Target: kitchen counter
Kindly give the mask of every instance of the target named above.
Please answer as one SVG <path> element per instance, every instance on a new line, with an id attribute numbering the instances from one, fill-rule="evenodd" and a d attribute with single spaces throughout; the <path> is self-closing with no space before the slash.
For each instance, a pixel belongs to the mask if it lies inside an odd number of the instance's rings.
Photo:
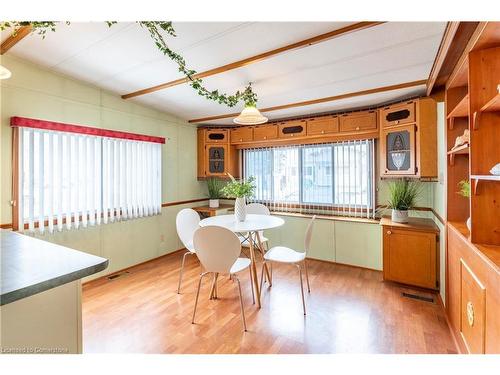
<path id="1" fill-rule="evenodd" d="M 0 305 L 4 305 L 60 286 L 104 270 L 108 264 L 108 260 L 103 258 L 44 241 L 14 232 L 0 229 L 1 273 L 0 296 Z"/>

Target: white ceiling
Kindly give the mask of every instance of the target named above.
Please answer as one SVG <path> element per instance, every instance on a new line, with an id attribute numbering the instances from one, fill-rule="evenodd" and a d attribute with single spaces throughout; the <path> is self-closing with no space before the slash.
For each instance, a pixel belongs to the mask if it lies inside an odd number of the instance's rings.
<path id="1" fill-rule="evenodd" d="M 259 97 L 258 107 L 262 108 L 331 96 L 428 78 L 445 28 L 445 22 L 390 22 L 297 50 L 292 51 L 231 71 L 205 78 L 203 83 L 211 90 L 216 89 L 230 93 L 240 90 L 250 81 Z M 56 33 L 49 33 L 44 40 L 34 34 L 28 36 L 11 49 L 8 53 L 108 90 L 120 95 L 180 78 L 176 65 L 160 53 L 146 31 L 135 23 L 117 23 L 110 28 L 101 22 L 59 24 Z M 182 54 L 191 68 L 201 72 L 352 24 L 348 22 L 217 22 L 174 23 L 177 37 L 166 36 L 166 40 L 173 50 Z M 240 111 L 242 106 L 230 108 L 200 97 L 187 83 L 128 100 L 144 104 L 175 115 L 186 120 Z M 422 86 L 266 113 L 271 119 L 367 106 L 424 93 L 426 88 Z M 229 119 L 212 122 L 219 124 L 230 124 Z M 4 31 L 1 36 L 2 42 L 9 34 Z"/>

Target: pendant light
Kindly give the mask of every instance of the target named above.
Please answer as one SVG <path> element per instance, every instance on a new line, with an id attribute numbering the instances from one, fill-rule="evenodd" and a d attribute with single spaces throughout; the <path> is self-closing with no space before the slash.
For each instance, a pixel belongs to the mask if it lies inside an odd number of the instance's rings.
<path id="1" fill-rule="evenodd" d="M 7 79 L 11 77 L 11 72 L 6 68 L 1 65 L 0 66 L 0 80 L 5 79 Z"/>
<path id="2" fill-rule="evenodd" d="M 259 110 L 255 106 L 251 105 L 246 105 L 239 116 L 233 119 L 233 122 L 240 125 L 254 125 L 266 123 L 268 120 L 268 118 L 262 115 Z"/>

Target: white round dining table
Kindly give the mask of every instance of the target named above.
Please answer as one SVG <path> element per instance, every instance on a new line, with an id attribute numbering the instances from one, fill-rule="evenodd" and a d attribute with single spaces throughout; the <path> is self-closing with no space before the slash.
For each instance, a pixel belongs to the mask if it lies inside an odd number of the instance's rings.
<path id="1" fill-rule="evenodd" d="M 258 308 L 261 308 L 260 295 L 260 290 L 258 281 L 256 264 L 255 260 L 254 241 L 258 244 L 259 248 L 263 249 L 259 233 L 261 231 L 276 228 L 284 225 L 285 221 L 281 218 L 271 215 L 247 214 L 244 222 L 238 222 L 233 214 L 228 214 L 226 215 L 219 215 L 206 218 L 200 221 L 199 225 L 202 227 L 211 226 L 219 226 L 228 229 L 237 234 L 248 233 L 249 239 L 251 263 L 252 282 L 255 293 Z"/>

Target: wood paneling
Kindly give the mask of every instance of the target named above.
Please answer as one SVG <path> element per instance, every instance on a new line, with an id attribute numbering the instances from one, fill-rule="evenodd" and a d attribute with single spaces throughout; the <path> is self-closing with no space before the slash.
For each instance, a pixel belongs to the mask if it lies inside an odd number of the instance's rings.
<path id="1" fill-rule="evenodd" d="M 229 130 L 227 129 L 222 129 L 210 130 L 210 129 L 205 131 L 205 140 L 203 140 L 207 143 L 218 143 L 227 144 L 229 141 Z"/>
<path id="2" fill-rule="evenodd" d="M 385 107 L 379 110 L 380 116 L 380 121 L 381 127 L 389 127 L 397 125 L 401 125 L 409 123 L 413 123 L 416 121 L 415 114 L 415 104 L 414 100 L 409 102 L 400 103 L 393 105 Z M 394 116 L 400 114 L 402 116 L 395 116 L 399 119 L 393 119 Z"/>
<path id="3" fill-rule="evenodd" d="M 278 138 L 278 128 L 275 124 L 272 124 L 268 125 L 260 125 L 255 127 L 254 130 L 254 140 L 255 142 L 272 140 Z"/>
<path id="4" fill-rule="evenodd" d="M 391 353 L 456 353 L 457 349 L 449 332 L 441 305 L 404 298 L 400 293 L 407 290 L 395 284 L 382 282 L 381 272 L 310 260 L 308 264 L 312 292 L 305 297 L 309 308 L 307 317 L 303 318 L 296 268 L 277 265 L 273 265 L 273 287 L 263 289 L 261 310 L 252 305 L 249 276 L 247 272 L 240 274 L 248 332 L 242 332 L 236 285 L 227 278 L 219 278 L 218 300 L 208 300 L 209 283 L 202 284 L 196 324 L 190 324 L 200 267 L 195 256 L 186 260 L 182 295 L 176 293 L 182 253 L 178 252 L 129 269 L 129 273 L 112 281 L 105 278 L 86 283 L 83 287 L 83 352 L 178 353 Z M 354 335 L 351 327 L 359 327 Z"/>
<path id="5" fill-rule="evenodd" d="M 240 128 L 231 129 L 230 132 L 230 140 L 231 144 L 235 144 L 254 141 L 253 140 L 253 136 L 254 128 L 252 127 L 238 127 Z"/>
<path id="6" fill-rule="evenodd" d="M 302 137 L 306 136 L 307 132 L 307 125 L 306 120 L 298 120 L 294 121 L 287 121 L 278 123 L 278 138 L 293 138 Z"/>
<path id="7" fill-rule="evenodd" d="M 359 132 L 373 130 L 377 129 L 377 111 L 375 110 L 356 112 L 339 116 L 339 128 L 340 132 L 345 133 Z"/>
<path id="8" fill-rule="evenodd" d="M 275 49 L 241 60 L 199 73 L 194 75 L 192 79 L 203 78 L 222 73 L 256 63 L 280 54 L 307 47 L 352 33 L 382 24 L 383 22 L 360 22 L 351 25 L 309 38 Z M 154 92 L 185 83 L 190 81 L 187 77 L 179 79 L 130 93 L 122 95 L 123 100 L 138 96 Z"/>
<path id="9" fill-rule="evenodd" d="M 338 116 L 324 116 L 326 117 L 312 118 L 307 120 L 307 135 L 319 135 L 337 133 L 339 132 L 339 121 Z"/>

